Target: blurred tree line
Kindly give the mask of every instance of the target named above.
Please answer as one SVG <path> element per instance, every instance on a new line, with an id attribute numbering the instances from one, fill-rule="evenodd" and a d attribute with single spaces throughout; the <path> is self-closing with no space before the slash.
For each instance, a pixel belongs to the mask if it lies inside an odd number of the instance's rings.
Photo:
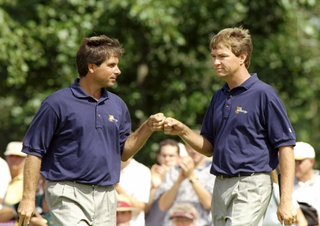
<path id="1" fill-rule="evenodd" d="M 297 140 L 309 142 L 317 149 L 319 158 L 320 142 L 319 92 L 320 78 L 320 0 L 223 0 L 49 0 L 0 0 L 0 153 L 2 157 L 8 141 L 22 140 L 29 125 L 44 98 L 53 92 L 73 83 L 74 78 L 78 76 L 75 65 L 75 54 L 83 38 L 91 36 L 104 34 L 112 38 L 117 38 L 124 46 L 126 53 L 120 60 L 120 68 L 122 72 L 115 87 L 108 89 L 121 97 L 127 104 L 131 114 L 133 131 L 150 115 L 159 112 L 177 118 L 192 128 L 199 129 L 208 104 L 213 94 L 223 83 L 214 73 L 210 56 L 209 43 L 212 37 L 220 30 L 227 27 L 243 26 L 251 31 L 254 48 L 251 64 L 249 71 L 258 73 L 259 78 L 273 86 L 278 92 L 286 107 L 297 136 Z M 152 135 L 144 147 L 134 158 L 149 166 L 155 162 L 155 154 L 158 142 L 166 137 L 163 133 L 157 132 Z M 180 141 L 178 137 L 170 137 Z"/>

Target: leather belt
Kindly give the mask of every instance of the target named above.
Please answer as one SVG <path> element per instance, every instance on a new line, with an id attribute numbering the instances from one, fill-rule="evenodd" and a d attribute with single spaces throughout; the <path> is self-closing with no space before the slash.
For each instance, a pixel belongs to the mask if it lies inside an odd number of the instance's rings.
<path id="1" fill-rule="evenodd" d="M 247 176 L 252 176 L 256 173 L 254 173 L 241 172 L 233 175 L 228 175 L 222 174 L 215 176 L 221 179 L 228 178 L 240 177 Z"/>

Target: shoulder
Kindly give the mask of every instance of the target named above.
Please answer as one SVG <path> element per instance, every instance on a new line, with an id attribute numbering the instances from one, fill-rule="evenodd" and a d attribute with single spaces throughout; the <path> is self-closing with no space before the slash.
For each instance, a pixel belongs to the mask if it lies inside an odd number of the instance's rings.
<path id="1" fill-rule="evenodd" d="M 270 85 L 262 81 L 256 77 L 257 78 L 253 78 L 253 80 L 252 85 L 248 87 L 248 91 L 251 92 L 255 92 L 253 93 L 258 94 L 266 96 L 273 96 L 278 97 L 278 95 L 275 89 Z"/>
<path id="2" fill-rule="evenodd" d="M 319 170 L 314 170 L 315 176 L 315 183 L 320 189 L 320 175 L 319 172 L 320 174 Z"/>
<path id="3" fill-rule="evenodd" d="M 7 166 L 7 165 L 6 161 L 2 158 L 0 156 L 0 166 L 4 165 Z"/>
<path id="4" fill-rule="evenodd" d="M 68 96 L 72 95 L 72 94 L 69 87 L 66 87 L 51 94 L 47 97 L 45 99 L 43 102 L 43 103 L 47 103 L 51 105 L 55 105 L 53 104 L 58 103 L 64 102 L 68 100 L 69 100 Z"/>
<path id="5" fill-rule="evenodd" d="M 110 100 L 118 102 L 123 104 L 126 105 L 122 98 L 121 98 L 117 95 L 109 91 L 107 91 L 108 95 L 108 97 Z"/>

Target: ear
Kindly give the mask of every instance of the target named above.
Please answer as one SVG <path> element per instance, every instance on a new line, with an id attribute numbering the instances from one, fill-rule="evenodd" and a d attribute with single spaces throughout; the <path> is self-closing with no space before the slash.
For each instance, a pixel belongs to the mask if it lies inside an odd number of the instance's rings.
<path id="1" fill-rule="evenodd" d="M 247 56 L 245 53 L 243 53 L 238 57 L 241 65 L 244 64 Z"/>
<path id="2" fill-rule="evenodd" d="M 311 164 L 314 166 L 315 164 L 315 159 L 310 159 Z"/>
<path id="3" fill-rule="evenodd" d="M 90 73 L 94 73 L 96 66 L 97 68 L 96 64 L 92 63 L 88 63 L 88 70 Z"/>

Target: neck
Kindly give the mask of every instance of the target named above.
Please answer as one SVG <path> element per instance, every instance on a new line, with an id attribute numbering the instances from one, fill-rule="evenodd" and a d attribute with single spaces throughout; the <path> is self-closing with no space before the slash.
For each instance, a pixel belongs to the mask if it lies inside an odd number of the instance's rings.
<path id="1" fill-rule="evenodd" d="M 313 170 L 308 171 L 306 174 L 302 175 L 299 179 L 298 177 L 298 180 L 304 183 L 308 182 L 309 181 L 313 179 L 311 178 L 313 178 L 315 174 Z"/>
<path id="2" fill-rule="evenodd" d="M 12 179 L 18 176 L 23 173 L 23 169 L 11 169 L 10 171 Z"/>
<path id="3" fill-rule="evenodd" d="M 243 83 L 248 79 L 251 77 L 251 76 L 247 69 L 245 68 L 240 68 L 233 76 L 225 80 L 227 83 L 230 89 L 230 90 L 236 87 L 241 85 Z"/>
<path id="4" fill-rule="evenodd" d="M 98 101 L 100 99 L 101 95 L 101 89 L 102 87 L 94 85 L 93 85 L 87 77 L 81 77 L 79 83 L 80 87 L 89 95 L 96 99 Z"/>

